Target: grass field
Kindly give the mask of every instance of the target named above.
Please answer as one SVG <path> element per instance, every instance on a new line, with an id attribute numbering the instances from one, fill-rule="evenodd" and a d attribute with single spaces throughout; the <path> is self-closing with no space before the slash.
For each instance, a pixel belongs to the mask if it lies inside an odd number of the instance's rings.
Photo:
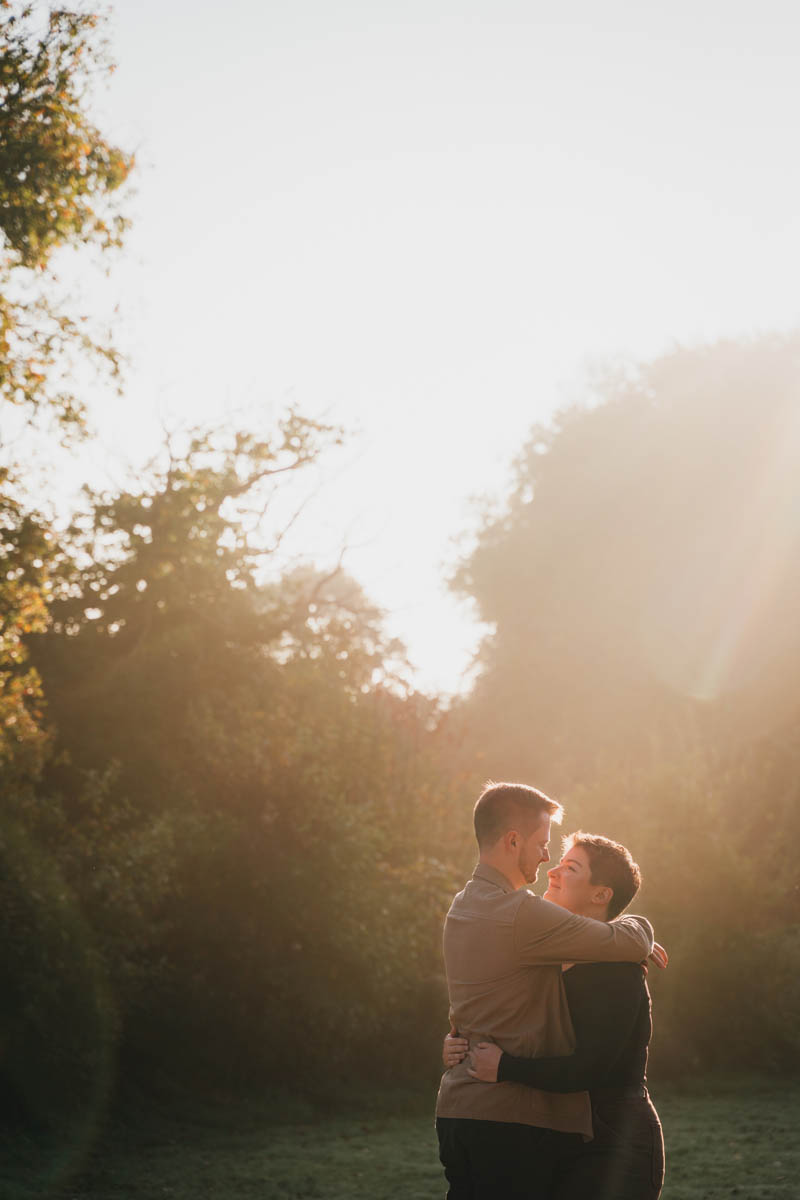
<path id="1" fill-rule="evenodd" d="M 47 1146 L 7 1140 L 0 1168 L 1 1200 L 27 1200 L 47 1196 L 64 1200 L 378 1200 L 432 1200 L 445 1196 L 432 1121 L 419 1096 L 377 1094 L 372 1099 L 350 1100 L 336 1116 L 292 1099 L 268 1105 L 194 1104 L 189 1118 L 170 1106 L 115 1126 L 89 1155 L 80 1172 L 64 1179 L 64 1146 L 55 1159 Z M 655 1089 L 655 1099 L 664 1124 L 667 1147 L 667 1177 L 662 1200 L 800 1200 L 800 1085 L 761 1078 L 710 1082 L 704 1087 Z M 60 1182 L 57 1158 L 63 1163 Z"/>

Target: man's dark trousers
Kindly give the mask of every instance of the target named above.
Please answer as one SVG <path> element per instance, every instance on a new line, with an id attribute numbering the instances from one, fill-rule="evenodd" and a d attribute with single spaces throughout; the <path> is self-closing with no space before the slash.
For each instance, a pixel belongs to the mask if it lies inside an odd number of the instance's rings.
<path id="1" fill-rule="evenodd" d="M 576 1150 L 582 1139 L 580 1134 L 559 1132 L 522 1124 L 455 1118 L 438 1117 L 436 1123 L 441 1160 L 448 1183 L 447 1200 L 524 1200 L 549 1200 L 556 1174 L 563 1161 Z"/>

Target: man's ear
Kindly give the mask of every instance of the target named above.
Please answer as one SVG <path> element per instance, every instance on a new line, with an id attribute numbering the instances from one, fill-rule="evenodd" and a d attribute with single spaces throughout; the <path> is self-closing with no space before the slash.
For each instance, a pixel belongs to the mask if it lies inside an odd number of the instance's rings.
<path id="1" fill-rule="evenodd" d="M 613 897 L 613 889 L 605 885 L 598 888 L 593 898 L 593 902 L 604 907 L 608 905 Z"/>
<path id="2" fill-rule="evenodd" d="M 517 830 L 511 829 L 506 832 L 503 836 L 503 845 L 507 853 L 513 853 L 521 843 L 521 836 Z"/>

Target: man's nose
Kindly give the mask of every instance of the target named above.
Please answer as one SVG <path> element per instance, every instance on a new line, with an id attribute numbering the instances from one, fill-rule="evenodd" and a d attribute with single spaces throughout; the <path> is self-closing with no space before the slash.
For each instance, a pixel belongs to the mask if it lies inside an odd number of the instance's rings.
<path id="1" fill-rule="evenodd" d="M 550 856 L 548 850 L 545 848 L 542 852 L 541 862 L 545 863 L 550 861 Z"/>

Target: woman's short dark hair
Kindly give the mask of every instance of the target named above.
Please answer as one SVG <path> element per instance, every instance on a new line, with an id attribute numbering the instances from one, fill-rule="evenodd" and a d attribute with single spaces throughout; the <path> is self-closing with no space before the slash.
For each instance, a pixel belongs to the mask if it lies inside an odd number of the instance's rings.
<path id="1" fill-rule="evenodd" d="M 545 816 L 549 816 L 555 823 L 560 823 L 563 813 L 562 806 L 537 789 L 524 784 L 488 781 L 474 806 L 474 824 L 476 838 L 481 849 L 489 849 L 510 829 L 519 828 L 520 833 L 527 835 L 540 826 Z"/>
<path id="2" fill-rule="evenodd" d="M 611 887 L 613 894 L 608 906 L 608 920 L 618 915 L 628 906 L 641 885 L 641 872 L 626 847 L 602 836 L 577 831 L 564 839 L 563 854 L 572 848 L 579 847 L 584 850 L 589 861 L 591 884 Z"/>

